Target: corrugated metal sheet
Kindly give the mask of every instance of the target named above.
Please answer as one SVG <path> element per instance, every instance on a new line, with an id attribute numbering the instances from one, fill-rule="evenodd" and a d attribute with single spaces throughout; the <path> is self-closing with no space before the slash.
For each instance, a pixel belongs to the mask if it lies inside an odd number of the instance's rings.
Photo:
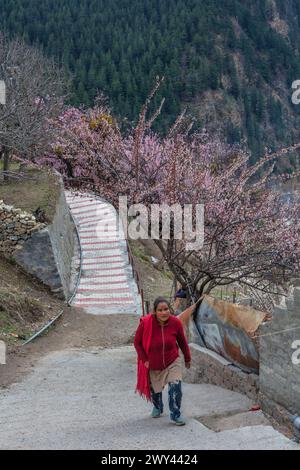
<path id="1" fill-rule="evenodd" d="M 256 344 L 251 337 L 257 330 L 266 317 L 267 313 L 258 311 L 250 307 L 231 303 L 215 299 L 205 295 L 201 304 L 195 316 L 195 322 L 198 329 L 207 348 L 212 349 L 245 371 L 258 373 L 259 367 L 259 356 Z"/>

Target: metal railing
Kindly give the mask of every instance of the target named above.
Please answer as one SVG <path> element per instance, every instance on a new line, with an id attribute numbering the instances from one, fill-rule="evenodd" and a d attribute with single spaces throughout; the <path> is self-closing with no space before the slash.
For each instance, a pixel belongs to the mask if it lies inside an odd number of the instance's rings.
<path id="1" fill-rule="evenodd" d="M 128 240 L 126 240 L 128 259 L 129 263 L 131 266 L 133 276 L 138 288 L 138 292 L 141 297 L 142 305 L 142 313 L 144 317 L 145 315 L 145 311 L 147 315 L 149 312 L 149 303 L 148 301 L 144 302 L 144 292 L 141 286 L 141 283 L 139 274 L 135 266 L 134 258 L 132 254 L 132 253 Z"/>
<path id="2" fill-rule="evenodd" d="M 69 214 L 75 228 L 75 231 L 78 243 L 79 251 L 79 269 L 77 279 L 74 287 L 73 292 L 67 301 L 67 303 L 70 307 L 76 295 L 77 291 L 80 281 L 82 273 L 82 260 L 83 258 L 82 253 L 82 249 L 80 237 L 78 227 L 76 222 L 71 211 L 70 207 L 68 205 L 69 209 Z"/>

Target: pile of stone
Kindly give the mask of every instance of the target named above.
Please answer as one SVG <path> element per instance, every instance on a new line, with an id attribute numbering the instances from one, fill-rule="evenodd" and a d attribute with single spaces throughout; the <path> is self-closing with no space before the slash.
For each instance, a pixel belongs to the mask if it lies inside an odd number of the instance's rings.
<path id="1" fill-rule="evenodd" d="M 3 200 L 0 200 L 0 252 L 7 256 L 11 256 L 16 250 L 21 249 L 26 240 L 28 240 L 34 232 L 38 231 L 46 227 L 46 224 L 37 222 L 35 217 L 33 215 L 22 210 L 9 205 L 6 205 Z"/>

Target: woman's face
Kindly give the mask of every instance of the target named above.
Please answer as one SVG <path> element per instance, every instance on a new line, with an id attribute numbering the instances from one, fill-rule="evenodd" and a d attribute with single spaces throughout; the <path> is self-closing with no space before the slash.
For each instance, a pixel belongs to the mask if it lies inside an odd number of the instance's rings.
<path id="1" fill-rule="evenodd" d="M 155 313 L 157 318 L 159 322 L 164 323 L 168 320 L 171 314 L 170 309 L 167 303 L 163 302 L 160 302 L 157 307 Z"/>

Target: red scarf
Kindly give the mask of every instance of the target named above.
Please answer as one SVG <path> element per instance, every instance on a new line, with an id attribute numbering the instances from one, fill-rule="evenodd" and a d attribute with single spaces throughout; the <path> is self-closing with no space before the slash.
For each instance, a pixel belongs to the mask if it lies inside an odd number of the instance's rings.
<path id="1" fill-rule="evenodd" d="M 150 382 L 150 378 L 149 369 L 144 365 L 143 361 L 138 358 L 137 361 L 137 379 L 136 392 L 140 394 L 142 398 L 146 399 L 147 401 L 151 401 Z M 150 348 L 152 333 L 152 326 L 153 316 L 151 313 L 146 316 L 141 318 L 144 323 L 143 337 L 142 341 L 142 345 L 148 357 Z"/>

